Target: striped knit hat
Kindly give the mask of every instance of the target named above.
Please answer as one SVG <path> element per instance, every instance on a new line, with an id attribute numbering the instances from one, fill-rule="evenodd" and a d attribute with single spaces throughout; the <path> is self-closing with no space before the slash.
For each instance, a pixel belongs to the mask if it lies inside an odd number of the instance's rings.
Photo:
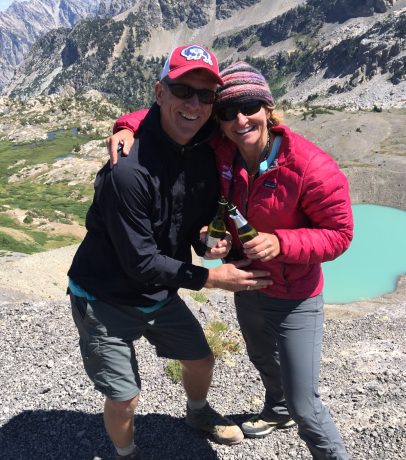
<path id="1" fill-rule="evenodd" d="M 263 75 L 255 68 L 243 61 L 239 61 L 230 65 L 219 73 L 225 85 L 218 87 L 217 94 L 217 98 L 214 109 L 219 109 L 229 105 L 250 102 L 254 100 L 259 100 L 273 107 L 275 106 L 274 100 L 269 87 Z"/>

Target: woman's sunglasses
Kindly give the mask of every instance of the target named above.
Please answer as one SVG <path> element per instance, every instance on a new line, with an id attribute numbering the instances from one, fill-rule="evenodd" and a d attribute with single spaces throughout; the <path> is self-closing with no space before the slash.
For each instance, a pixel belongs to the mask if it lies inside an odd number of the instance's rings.
<path id="1" fill-rule="evenodd" d="M 196 94 L 200 102 L 204 104 L 213 104 L 216 99 L 216 92 L 208 89 L 197 89 L 187 85 L 178 83 L 171 83 L 165 82 L 165 84 L 169 89 L 172 94 L 176 97 L 180 99 L 186 100 L 192 98 Z"/>
<path id="2" fill-rule="evenodd" d="M 254 114 L 260 111 L 260 110 L 264 103 L 257 101 L 251 102 L 239 105 L 233 105 L 223 108 L 217 109 L 215 113 L 221 121 L 231 121 L 235 119 L 239 112 L 245 116 L 249 116 Z"/>

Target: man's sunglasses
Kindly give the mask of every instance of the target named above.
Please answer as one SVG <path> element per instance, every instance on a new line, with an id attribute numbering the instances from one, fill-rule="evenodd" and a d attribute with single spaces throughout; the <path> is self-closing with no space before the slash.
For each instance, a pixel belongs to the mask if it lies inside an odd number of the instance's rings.
<path id="1" fill-rule="evenodd" d="M 259 112 L 263 104 L 260 100 L 251 102 L 239 105 L 233 105 L 226 107 L 218 109 L 215 112 L 218 118 L 223 121 L 231 121 L 235 119 L 239 112 L 245 116 L 249 116 Z"/>
<path id="2" fill-rule="evenodd" d="M 186 100 L 192 98 L 196 94 L 200 102 L 204 104 L 213 104 L 216 99 L 216 95 L 215 91 L 207 89 L 197 89 L 192 87 L 185 84 L 164 82 L 169 89 L 172 94 L 176 97 L 180 99 Z"/>

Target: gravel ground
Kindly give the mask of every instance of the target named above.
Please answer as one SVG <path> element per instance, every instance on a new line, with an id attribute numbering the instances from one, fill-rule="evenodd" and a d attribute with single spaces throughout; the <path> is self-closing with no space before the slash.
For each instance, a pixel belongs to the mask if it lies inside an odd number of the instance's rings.
<path id="1" fill-rule="evenodd" d="M 55 459 L 90 460 L 95 456 L 105 459 L 115 458 L 113 449 L 103 429 L 102 412 L 103 399 L 92 387 L 83 370 L 77 342 L 77 334 L 71 319 L 69 305 L 66 300 L 36 301 L 4 298 L 0 303 L 0 460 L 21 459 L 40 460 Z M 396 295 L 370 308 L 354 308 L 354 314 L 332 314 L 333 307 L 328 308 L 328 318 L 326 322 L 320 387 L 323 400 L 330 408 L 353 458 L 361 460 L 406 459 L 405 432 L 406 411 L 405 392 L 405 338 L 404 331 L 406 304 Z M 145 459 L 199 459 L 286 460 L 311 458 L 295 429 L 280 430 L 263 439 L 255 440 L 246 439 L 240 445 L 229 447 L 218 445 L 204 435 L 194 431 L 184 424 L 185 398 L 181 385 L 172 383 L 164 374 L 165 360 L 156 358 L 153 348 L 142 338 L 136 345 L 143 383 L 143 394 L 135 420 L 137 426 L 136 441 L 144 451 Z M 263 396 L 262 386 L 242 347 L 241 352 L 217 361 L 210 401 L 217 410 L 241 422 L 261 407 Z M 211 290 L 206 304 L 198 304 L 184 291 L 183 296 L 202 323 L 215 319 L 225 320 L 233 331 L 238 331 L 230 294 Z"/>

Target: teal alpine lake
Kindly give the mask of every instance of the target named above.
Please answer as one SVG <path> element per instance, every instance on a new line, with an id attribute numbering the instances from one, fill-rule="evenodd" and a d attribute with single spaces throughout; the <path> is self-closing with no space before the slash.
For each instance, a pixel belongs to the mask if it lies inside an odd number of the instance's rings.
<path id="1" fill-rule="evenodd" d="M 406 272 L 406 212 L 395 208 L 373 205 L 353 205 L 354 221 L 354 238 L 350 247 L 342 256 L 331 262 L 323 263 L 323 270 L 325 277 L 325 283 L 324 296 L 326 303 L 346 303 L 373 298 L 394 290 L 399 276 Z"/>
<path id="2" fill-rule="evenodd" d="M 354 237 L 350 247 L 346 252 L 334 261 L 323 263 L 323 270 L 325 278 L 324 298 L 326 303 L 344 304 L 376 297 L 394 290 L 399 276 L 406 272 L 406 212 L 395 208 L 373 205 L 353 205 L 354 221 Z M 204 261 L 204 266 L 210 268 L 218 265 L 217 261 Z"/>

